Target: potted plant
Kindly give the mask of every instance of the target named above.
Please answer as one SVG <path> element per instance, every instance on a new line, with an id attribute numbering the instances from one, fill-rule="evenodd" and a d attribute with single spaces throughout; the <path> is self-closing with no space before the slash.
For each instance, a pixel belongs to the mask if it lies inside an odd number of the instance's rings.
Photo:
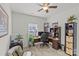
<path id="1" fill-rule="evenodd" d="M 69 17 L 67 21 L 70 22 L 68 23 L 75 21 L 73 20 L 77 20 L 77 18 L 73 15 Z"/>
<path id="2" fill-rule="evenodd" d="M 23 39 L 22 35 L 18 34 L 17 36 L 16 34 L 16 40 L 20 41 L 20 39 Z"/>
<path id="3" fill-rule="evenodd" d="M 32 46 L 34 41 L 34 37 L 33 34 L 29 34 L 29 46 Z"/>

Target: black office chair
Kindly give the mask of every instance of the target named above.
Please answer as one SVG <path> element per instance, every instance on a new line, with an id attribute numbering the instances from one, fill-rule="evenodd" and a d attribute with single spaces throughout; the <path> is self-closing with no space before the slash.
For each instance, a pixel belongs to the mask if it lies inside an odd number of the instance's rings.
<path id="1" fill-rule="evenodd" d="M 49 41 L 48 43 L 48 33 L 45 32 L 41 34 L 41 42 L 43 42 L 43 46 L 46 45 L 48 45 Z"/>

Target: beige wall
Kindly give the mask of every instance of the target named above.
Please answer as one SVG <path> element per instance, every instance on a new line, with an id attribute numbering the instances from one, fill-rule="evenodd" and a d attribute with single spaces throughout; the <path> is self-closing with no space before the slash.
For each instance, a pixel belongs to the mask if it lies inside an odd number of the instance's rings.
<path id="1" fill-rule="evenodd" d="M 9 30 L 8 35 L 4 36 L 5 37 L 0 38 L 0 56 L 2 56 L 6 55 L 7 52 L 9 48 L 10 40 L 11 28 L 11 11 L 8 4 L 0 4 L 8 15 L 8 19 L 9 17 L 8 22 L 8 32 Z"/>
<path id="2" fill-rule="evenodd" d="M 24 14 L 19 13 L 15 12 L 12 12 L 12 31 L 13 35 L 16 35 L 17 33 L 21 33 L 24 37 L 25 44 L 23 45 L 27 46 L 28 42 L 27 36 L 28 34 L 28 24 L 32 23 L 37 24 L 38 28 L 38 31 L 43 31 L 44 27 L 45 18 L 38 17 Z"/>
<path id="3" fill-rule="evenodd" d="M 72 7 L 67 10 L 62 11 L 62 9 L 60 13 L 52 14 L 54 16 L 49 17 L 47 21 L 48 22 L 50 23 L 50 27 L 52 23 L 57 22 L 59 23 L 59 26 L 61 26 L 61 43 L 64 44 L 65 44 L 65 23 L 66 23 L 69 16 L 74 15 L 78 18 L 77 22 L 76 20 L 77 24 L 77 55 L 79 55 L 79 45 L 78 47 L 79 44 L 79 7 L 72 6 L 74 7 Z"/>

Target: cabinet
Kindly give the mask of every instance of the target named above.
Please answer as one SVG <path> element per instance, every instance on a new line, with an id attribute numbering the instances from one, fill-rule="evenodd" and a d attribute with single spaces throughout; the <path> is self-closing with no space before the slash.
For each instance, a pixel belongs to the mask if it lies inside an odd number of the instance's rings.
<path id="1" fill-rule="evenodd" d="M 67 54 L 73 56 L 71 55 L 76 55 L 77 51 L 77 23 L 73 22 L 71 23 L 66 23 L 65 26 L 65 51 Z"/>
<path id="2" fill-rule="evenodd" d="M 59 45 L 59 40 L 53 40 L 52 43 L 52 47 L 55 49 L 59 49 L 60 48 Z"/>

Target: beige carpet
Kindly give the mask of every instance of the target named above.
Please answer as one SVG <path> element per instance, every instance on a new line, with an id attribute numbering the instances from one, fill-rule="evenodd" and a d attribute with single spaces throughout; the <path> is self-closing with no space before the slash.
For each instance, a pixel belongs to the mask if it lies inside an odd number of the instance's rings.
<path id="1" fill-rule="evenodd" d="M 30 50 L 32 52 L 32 56 L 67 56 L 69 55 L 65 54 L 65 52 L 60 49 L 58 50 L 52 48 L 46 47 L 31 47 L 28 49 L 25 50 Z"/>

